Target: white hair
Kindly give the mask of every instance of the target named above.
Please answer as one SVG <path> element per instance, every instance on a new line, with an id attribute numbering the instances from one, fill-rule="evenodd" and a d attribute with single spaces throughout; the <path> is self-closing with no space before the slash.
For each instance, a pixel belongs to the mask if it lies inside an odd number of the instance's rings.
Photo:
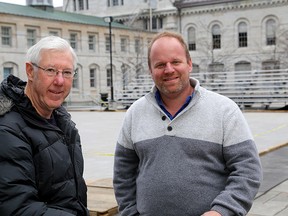
<path id="1" fill-rule="evenodd" d="M 73 59 L 73 63 L 74 69 L 76 69 L 78 60 L 77 56 L 75 52 L 68 42 L 62 38 L 61 38 L 57 36 L 49 36 L 42 38 L 40 41 L 28 49 L 26 56 L 26 60 L 29 62 L 34 62 L 32 63 L 38 64 L 41 59 L 41 53 L 43 50 L 47 50 L 66 51 L 70 51 L 72 55 Z"/>

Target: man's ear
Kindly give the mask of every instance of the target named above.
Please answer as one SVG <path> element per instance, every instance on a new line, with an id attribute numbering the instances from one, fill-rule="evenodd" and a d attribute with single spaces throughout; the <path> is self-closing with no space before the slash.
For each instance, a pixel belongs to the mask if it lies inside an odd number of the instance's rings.
<path id="1" fill-rule="evenodd" d="M 26 63 L 26 72 L 28 80 L 33 80 L 34 76 L 34 69 L 32 64 L 27 62 Z"/>

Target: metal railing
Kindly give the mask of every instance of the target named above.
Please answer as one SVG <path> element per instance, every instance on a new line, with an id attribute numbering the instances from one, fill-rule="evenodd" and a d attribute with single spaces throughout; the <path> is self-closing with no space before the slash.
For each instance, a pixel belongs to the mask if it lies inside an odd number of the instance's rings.
<path id="1" fill-rule="evenodd" d="M 244 71 L 217 72 L 193 73 L 192 76 L 199 80 L 202 86 L 208 89 L 228 97 L 235 101 L 241 108 L 257 108 L 264 109 L 281 108 L 287 106 L 288 102 L 288 69 L 279 69 L 275 70 L 266 70 Z M 150 91 L 151 87 L 154 85 L 150 75 L 141 75 L 127 86 L 124 90 L 117 91 L 116 98 L 117 102 L 124 106 L 128 107 L 136 100 Z"/>

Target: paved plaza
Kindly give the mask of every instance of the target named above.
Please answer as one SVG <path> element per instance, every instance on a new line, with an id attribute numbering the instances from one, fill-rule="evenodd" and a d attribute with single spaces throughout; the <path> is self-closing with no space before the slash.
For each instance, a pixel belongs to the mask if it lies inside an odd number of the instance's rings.
<path id="1" fill-rule="evenodd" d="M 251 210 L 248 216 L 288 216 L 288 210 L 288 145 L 288 112 L 257 112 L 243 111 L 244 115 L 250 127 L 256 142 L 258 151 L 261 156 L 261 160 L 264 172 L 264 179 Z M 85 165 L 84 177 L 88 182 L 105 178 L 112 178 L 113 174 L 113 161 L 114 151 L 118 134 L 126 111 L 71 111 L 72 118 L 79 130 L 82 142 Z"/>
<path id="2" fill-rule="evenodd" d="M 75 111 L 70 112 L 73 120 L 76 124 L 80 134 L 82 142 L 84 158 L 85 158 L 85 171 L 84 175 L 85 179 L 112 178 L 113 162 L 114 151 L 118 134 L 125 114 L 125 111 L 110 111 L 106 112 L 92 111 Z M 288 112 L 244 112 L 244 116 L 245 116 L 254 136 L 259 153 L 263 153 L 279 146 L 288 142 Z"/>

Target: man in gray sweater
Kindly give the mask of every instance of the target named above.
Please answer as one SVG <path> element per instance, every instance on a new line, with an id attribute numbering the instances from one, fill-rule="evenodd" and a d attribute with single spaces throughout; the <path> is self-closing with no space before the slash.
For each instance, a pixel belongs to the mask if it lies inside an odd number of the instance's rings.
<path id="1" fill-rule="evenodd" d="M 148 49 L 148 61 L 150 72 L 155 84 L 151 92 L 134 103 L 127 111 L 118 139 L 115 153 L 114 170 L 114 189 L 120 212 L 122 216 L 142 215 L 149 216 L 201 216 L 242 216 L 247 214 L 260 185 L 262 174 L 258 153 L 251 133 L 241 111 L 235 103 L 226 97 L 207 90 L 200 86 L 199 81 L 189 76 L 192 69 L 192 63 L 187 46 L 180 35 L 170 32 L 162 32 L 153 39 Z"/>

